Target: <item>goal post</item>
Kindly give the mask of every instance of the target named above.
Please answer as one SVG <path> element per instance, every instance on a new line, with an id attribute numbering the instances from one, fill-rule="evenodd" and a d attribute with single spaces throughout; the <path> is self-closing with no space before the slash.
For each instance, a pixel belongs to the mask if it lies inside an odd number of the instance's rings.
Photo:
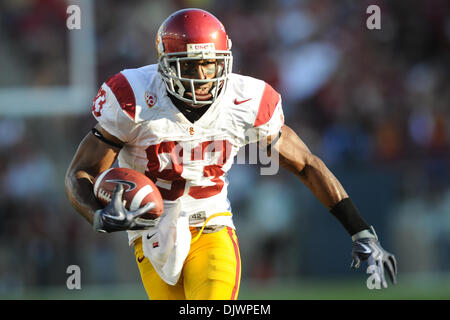
<path id="1" fill-rule="evenodd" d="M 81 20 L 80 28 L 66 31 L 68 43 L 68 85 L 57 86 L 49 87 L 45 86 L 39 87 L 29 86 L 17 87 L 0 87 L 0 116 L 29 116 L 46 115 L 50 114 L 55 115 L 68 115 L 85 114 L 89 109 L 96 90 L 95 25 L 94 15 L 95 5 L 93 0 L 79 0 L 75 1 L 70 1 L 70 5 L 75 5 L 79 6 L 81 15 L 80 16 Z"/>

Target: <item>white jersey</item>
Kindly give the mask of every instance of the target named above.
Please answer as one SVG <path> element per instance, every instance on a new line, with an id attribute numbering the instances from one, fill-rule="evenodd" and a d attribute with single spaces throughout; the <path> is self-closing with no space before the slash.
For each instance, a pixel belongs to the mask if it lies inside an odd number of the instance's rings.
<path id="1" fill-rule="evenodd" d="M 269 85 L 262 80 L 230 73 L 224 94 L 193 124 L 179 111 L 169 98 L 164 84 L 154 64 L 135 69 L 127 69 L 115 75 L 102 85 L 94 101 L 92 113 L 102 127 L 111 134 L 125 143 L 118 156 L 119 167 L 132 168 L 145 174 L 152 179 L 159 188 L 163 198 L 165 208 L 177 207 L 189 216 L 189 225 L 194 226 L 202 226 L 207 218 L 213 214 L 223 212 L 231 212 L 231 207 L 227 197 L 228 182 L 226 176 L 239 149 L 243 146 L 279 132 L 283 123 L 283 115 L 280 95 Z M 218 216 L 208 222 L 208 225 L 224 225 L 234 228 L 232 216 Z M 130 246 L 135 239 L 141 235 L 142 231 L 129 231 Z"/>

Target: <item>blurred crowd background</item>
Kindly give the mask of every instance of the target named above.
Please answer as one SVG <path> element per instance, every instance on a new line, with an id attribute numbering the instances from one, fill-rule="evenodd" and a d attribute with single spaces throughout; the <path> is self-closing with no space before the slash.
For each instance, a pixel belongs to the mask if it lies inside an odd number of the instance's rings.
<path id="1" fill-rule="evenodd" d="M 355 1 L 351 0 L 252 0 L 240 1 L 199 0 L 113 1 L 99 0 L 94 2 L 96 87 L 120 70 L 155 63 L 154 37 L 159 25 L 172 12 L 185 7 L 198 7 L 210 11 L 223 22 L 233 43 L 234 72 L 266 80 L 282 94 L 286 121 L 339 178 L 367 221 L 375 227 L 384 247 L 395 253 L 403 274 L 448 274 L 450 270 L 450 25 L 449 1 L 444 0 Z M 9 106 L 0 101 L 0 295 L 19 294 L 33 288 L 65 286 L 67 265 L 81 266 L 83 284 L 135 283 L 141 287 L 132 249 L 128 247 L 126 234 L 97 235 L 68 202 L 64 189 L 64 174 L 79 143 L 96 122 L 90 113 L 92 100 L 86 100 L 83 112 L 73 114 L 70 110 L 33 116 L 10 116 Z M 338 278 L 366 279 L 365 270 L 355 273 L 349 270 L 351 242 L 346 232 L 298 179 L 283 169 L 275 176 L 261 176 L 258 165 L 238 165 L 231 168 L 229 192 L 240 242 L 243 279 L 270 283 L 281 279 Z M 70 81 L 68 33 L 66 24 L 68 0 L 5 0 L 0 2 L 0 88 L 68 86 Z M 366 8 L 373 3 L 381 8 L 381 30 L 368 30 Z"/>

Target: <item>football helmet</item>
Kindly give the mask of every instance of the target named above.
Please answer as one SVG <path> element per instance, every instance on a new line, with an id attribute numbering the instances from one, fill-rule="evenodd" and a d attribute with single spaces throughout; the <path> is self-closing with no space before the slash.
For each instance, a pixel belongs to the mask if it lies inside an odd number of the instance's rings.
<path id="1" fill-rule="evenodd" d="M 156 45 L 158 56 L 159 71 L 169 93 L 178 99 L 192 106 L 200 106 L 214 103 L 223 94 L 232 66 L 231 42 L 222 23 L 214 16 L 208 12 L 200 9 L 184 9 L 175 12 L 164 21 L 157 32 Z M 201 79 L 186 77 L 183 73 L 180 65 L 201 60 L 206 61 L 215 61 L 215 77 Z M 212 83 L 210 90 L 207 94 L 196 94 L 195 90 L 206 83 Z"/>

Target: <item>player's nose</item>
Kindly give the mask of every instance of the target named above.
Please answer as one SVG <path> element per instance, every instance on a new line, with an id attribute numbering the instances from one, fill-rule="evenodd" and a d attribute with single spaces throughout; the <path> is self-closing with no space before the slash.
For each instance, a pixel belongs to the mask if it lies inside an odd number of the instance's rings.
<path id="1" fill-rule="evenodd" d="M 202 66 L 199 64 L 197 64 L 196 67 L 196 78 L 200 79 L 201 80 L 207 79 L 206 78 L 204 74 Z"/>

